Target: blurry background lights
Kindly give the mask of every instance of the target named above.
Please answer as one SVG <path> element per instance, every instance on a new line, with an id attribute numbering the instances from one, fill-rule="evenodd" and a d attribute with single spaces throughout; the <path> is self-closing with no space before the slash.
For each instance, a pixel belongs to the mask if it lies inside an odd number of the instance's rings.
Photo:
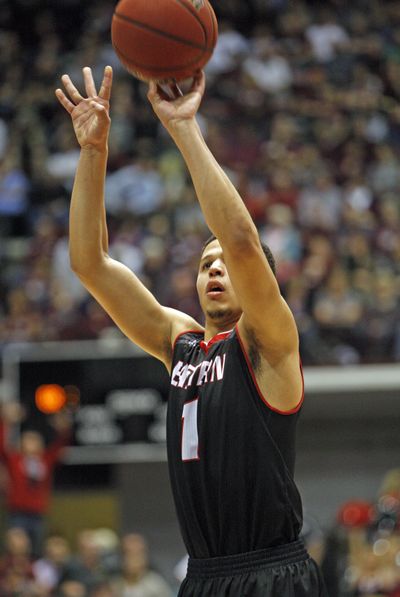
<path id="1" fill-rule="evenodd" d="M 37 387 L 35 394 L 35 402 L 38 409 L 45 414 L 49 414 L 57 412 L 65 406 L 67 399 L 67 394 L 64 388 L 57 384 L 45 384 Z"/>

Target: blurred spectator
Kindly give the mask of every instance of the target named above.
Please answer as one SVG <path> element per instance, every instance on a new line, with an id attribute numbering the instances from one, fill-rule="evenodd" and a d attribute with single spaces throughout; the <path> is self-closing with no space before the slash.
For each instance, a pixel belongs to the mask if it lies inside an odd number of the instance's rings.
<path id="1" fill-rule="evenodd" d="M 156 164 L 149 158 L 145 157 L 135 159 L 130 165 L 125 166 L 113 173 L 108 175 L 106 182 L 106 193 L 108 201 L 108 208 L 110 212 L 115 215 L 129 213 L 140 216 L 155 212 L 161 206 L 163 199 L 163 190 L 161 178 L 156 168 Z"/>
<path id="2" fill-rule="evenodd" d="M 8 481 L 6 502 L 8 521 L 8 526 L 22 528 L 28 535 L 32 545 L 32 552 L 34 556 L 40 555 L 45 531 L 45 517 L 49 506 L 52 484 L 53 471 L 70 437 L 71 422 L 68 414 L 60 412 L 52 416 L 51 422 L 57 434 L 56 439 L 47 448 L 41 434 L 34 430 L 24 430 L 21 434 L 19 445 L 15 438 L 16 432 L 15 427 L 20 424 L 25 417 L 25 412 L 18 403 L 9 402 L 2 405 L 0 424 L 0 455 L 5 464 L 8 474 Z"/>
<path id="3" fill-rule="evenodd" d="M 82 584 L 88 590 L 106 579 L 107 571 L 102 560 L 102 552 L 96 537 L 95 531 L 91 529 L 83 529 L 78 533 L 77 540 L 76 552 L 64 568 L 64 573 L 61 579 L 65 582 L 72 581 Z"/>
<path id="4" fill-rule="evenodd" d="M 334 58 L 337 50 L 349 43 L 349 38 L 344 28 L 338 22 L 332 10 L 328 7 L 321 7 L 317 13 L 318 20 L 307 28 L 306 35 L 312 47 L 314 55 L 319 62 L 328 62 Z"/>
<path id="5" fill-rule="evenodd" d="M 213 55 L 206 68 L 206 72 L 211 78 L 222 74 L 231 72 L 236 68 L 238 61 L 248 53 L 249 49 L 249 43 L 247 39 L 235 29 L 232 23 L 224 20 L 219 22 L 219 39 Z"/>
<path id="6" fill-rule="evenodd" d="M 4 120 L 0 119 L 0 160 L 2 160 L 6 151 L 6 150 L 8 143 L 8 128 Z"/>
<path id="7" fill-rule="evenodd" d="M 105 582 L 97 585 L 91 589 L 89 593 L 89 597 L 117 597 L 116 593 L 114 592 L 110 583 L 109 582 Z"/>
<path id="8" fill-rule="evenodd" d="M 302 240 L 298 230 L 294 224 L 294 215 L 290 208 L 286 205 L 278 203 L 267 207 L 267 225 L 260 229 L 260 237 L 270 248 L 274 256 L 280 265 L 278 275 L 278 279 L 281 286 L 284 287 L 288 281 L 299 273 L 302 254 Z"/>
<path id="9" fill-rule="evenodd" d="M 36 560 L 33 564 L 33 574 L 37 583 L 42 589 L 50 594 L 58 585 L 60 580 L 63 575 L 65 567 L 71 557 L 69 544 L 65 538 L 61 535 L 53 533 L 47 537 L 44 543 L 43 557 Z"/>
<path id="10" fill-rule="evenodd" d="M 114 590 L 119 597 L 172 597 L 172 593 L 170 588 L 162 577 L 149 567 L 149 559 L 148 548 L 145 540 L 141 535 L 130 533 L 122 537 L 121 543 L 122 557 L 122 568 L 120 576 L 114 580 L 113 585 Z"/>
<path id="11" fill-rule="evenodd" d="M 59 138 L 54 140 L 56 146 L 58 151 L 52 152 L 48 157 L 46 161 L 46 169 L 48 174 L 54 179 L 60 182 L 63 187 L 69 192 L 72 190 L 72 184 L 79 157 L 79 152 L 76 147 L 73 137 L 67 127 L 60 125 L 56 131 Z"/>
<path id="12" fill-rule="evenodd" d="M 372 502 L 361 500 L 349 501 L 341 506 L 337 514 L 337 523 L 327 537 L 322 567 L 329 594 L 333 597 L 397 597 L 400 593 L 400 574 L 398 562 L 398 555 L 400 551 L 400 475 L 398 469 L 394 469 L 385 475 L 376 499 Z"/>
<path id="13" fill-rule="evenodd" d="M 244 71 L 262 91 L 273 94 L 281 92 L 289 88 L 293 81 L 293 76 L 289 62 L 283 54 L 282 49 L 275 40 L 269 39 L 267 35 L 262 36 L 260 31 L 253 41 L 252 46 L 252 53 L 244 62 L 243 67 Z"/>
<path id="14" fill-rule="evenodd" d="M 93 531 L 94 538 L 94 542 L 98 549 L 102 566 L 105 572 L 108 577 L 118 571 L 120 563 L 119 558 L 119 538 L 113 530 L 108 528 L 98 528 Z"/>
<path id="15" fill-rule="evenodd" d="M 313 184 L 304 188 L 300 194 L 298 201 L 298 217 L 300 224 L 306 228 L 321 230 L 328 232 L 337 230 L 339 226 L 342 208 L 342 201 L 341 192 L 328 173 L 318 175 Z"/>
<path id="16" fill-rule="evenodd" d="M 400 153 L 399 16 L 396 2 L 331 2 L 320 5 L 304 0 L 291 3 L 284 0 L 215 1 L 220 31 L 216 51 L 206 67 L 207 87 L 199 123 L 214 154 L 238 188 L 264 238 L 277 250 L 277 267 L 285 298 L 296 303 L 303 361 L 308 364 L 359 362 L 388 362 L 400 359 L 399 285 L 400 241 Z M 107 0 L 62 3 L 37 1 L 0 8 L 5 25 L 0 33 L 0 206 L 1 263 L 0 306 L 0 348 L 12 342 L 99 338 L 108 333 L 113 323 L 102 315 L 70 271 L 67 242 L 67 211 L 77 149 L 52 94 L 62 72 L 68 72 L 79 81 L 82 65 L 91 64 L 98 83 L 105 63 L 113 64 L 115 75 L 111 114 L 113 120 L 106 194 L 111 253 L 138 273 L 161 302 L 199 317 L 197 297 L 188 291 L 188 281 L 196 276 L 198 250 L 208 235 L 182 161 L 151 112 L 146 97 L 146 87 L 123 70 L 110 43 L 111 6 Z M 330 295 L 330 271 L 344 268 L 350 293 L 356 296 L 368 321 L 368 338 L 361 347 L 359 337 L 347 339 L 343 353 L 343 330 L 339 321 L 323 322 L 320 318 L 321 296 Z M 270 221 L 286 212 L 284 224 Z"/>
<path id="17" fill-rule="evenodd" d="M 336 349 L 337 362 L 343 364 L 356 363 L 360 362 L 360 354 L 363 344 L 364 306 L 360 298 L 351 287 L 347 272 L 343 268 L 337 267 L 329 274 L 326 286 L 323 290 L 316 292 L 313 311 L 316 320 L 323 331 L 325 337 Z"/>
<path id="18" fill-rule="evenodd" d="M 5 536 L 4 554 L 0 560 L 0 594 L 4 597 L 12 597 L 27 594 L 34 585 L 34 578 L 31 555 L 31 543 L 28 535 L 22 528 L 14 527 L 7 530 Z"/>
<path id="19" fill-rule="evenodd" d="M 372 189 L 378 193 L 398 189 L 400 181 L 400 164 L 398 158 L 390 146 L 383 144 L 375 148 L 375 158 L 372 163 L 369 173 L 369 177 Z"/>
<path id="20" fill-rule="evenodd" d="M 61 583 L 61 585 L 56 593 L 56 597 L 88 597 L 88 592 L 85 586 L 82 582 L 75 580 L 66 580 Z"/>
<path id="21" fill-rule="evenodd" d="M 390 470 L 384 475 L 378 494 L 380 496 L 388 495 L 395 498 L 400 501 L 400 468 L 395 468 Z"/>
<path id="22" fill-rule="evenodd" d="M 17 151 L 10 148 L 0 160 L 0 232 L 3 236 L 16 235 L 20 235 L 26 233 L 23 218 L 28 207 L 29 199 L 29 180 L 23 170 L 17 155 Z"/>
<path id="23" fill-rule="evenodd" d="M 375 278 L 372 290 L 372 299 L 366 310 L 365 319 L 365 330 L 367 344 L 371 347 L 369 351 L 368 357 L 371 361 L 376 363 L 386 361 L 386 355 L 394 355 L 397 330 L 396 327 L 400 319 L 400 307 L 396 285 L 396 278 L 392 272 L 388 271 L 383 271 Z"/>

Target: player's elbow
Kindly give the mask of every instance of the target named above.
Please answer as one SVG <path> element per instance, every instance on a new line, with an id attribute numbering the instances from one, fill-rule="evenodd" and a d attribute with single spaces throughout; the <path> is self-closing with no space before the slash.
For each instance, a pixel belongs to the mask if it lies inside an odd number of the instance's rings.
<path id="1" fill-rule="evenodd" d="M 77 254 L 71 250 L 69 255 L 70 259 L 70 268 L 78 277 L 82 281 L 91 277 L 96 274 L 100 268 L 102 259 L 100 257 L 94 258 L 88 254 L 85 255 Z"/>
<path id="2" fill-rule="evenodd" d="M 250 254 L 254 252 L 259 252 L 261 248 L 260 240 L 256 228 L 251 224 L 246 225 L 246 224 L 239 226 L 229 234 L 229 237 L 223 245 L 228 246 L 231 254 L 237 253 L 239 255 Z"/>
<path id="3" fill-rule="evenodd" d="M 88 266 L 83 259 L 81 259 L 76 255 L 70 252 L 70 267 L 73 272 L 79 277 L 81 277 L 88 268 Z"/>

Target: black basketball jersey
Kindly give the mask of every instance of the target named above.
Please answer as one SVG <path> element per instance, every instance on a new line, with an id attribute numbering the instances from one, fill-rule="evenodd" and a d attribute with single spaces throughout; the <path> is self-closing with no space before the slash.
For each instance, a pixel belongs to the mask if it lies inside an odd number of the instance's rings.
<path id="1" fill-rule="evenodd" d="M 167 422 L 167 438 L 169 467 L 172 489 L 181 530 L 188 553 L 192 558 L 206 558 L 243 553 L 289 543 L 297 539 L 302 526 L 302 509 L 300 496 L 293 479 L 295 452 L 295 431 L 299 408 L 285 415 L 270 406 L 260 392 L 237 329 L 219 334 L 208 343 L 204 342 L 202 333 L 188 332 L 178 336 L 174 348 Z"/>

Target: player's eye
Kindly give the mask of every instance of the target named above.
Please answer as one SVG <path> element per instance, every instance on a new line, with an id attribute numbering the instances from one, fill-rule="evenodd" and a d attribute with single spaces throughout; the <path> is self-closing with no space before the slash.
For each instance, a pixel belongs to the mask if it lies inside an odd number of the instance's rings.
<path id="1" fill-rule="evenodd" d="M 202 267 L 202 271 L 206 270 L 210 268 L 212 264 L 211 261 L 207 261 L 203 263 Z"/>

